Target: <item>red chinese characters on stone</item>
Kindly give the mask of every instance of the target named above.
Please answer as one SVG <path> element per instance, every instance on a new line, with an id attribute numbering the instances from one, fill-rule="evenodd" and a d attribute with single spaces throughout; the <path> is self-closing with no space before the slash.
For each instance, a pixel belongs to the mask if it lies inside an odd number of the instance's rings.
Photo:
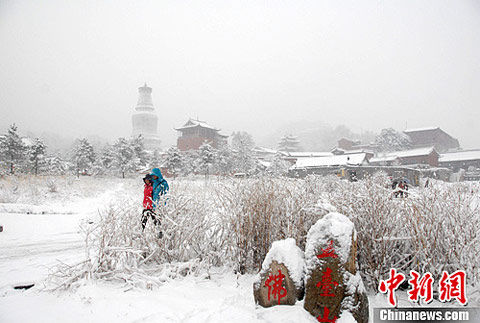
<path id="1" fill-rule="evenodd" d="M 333 281 L 331 276 L 332 270 L 331 268 L 327 267 L 325 271 L 325 272 L 322 273 L 322 277 L 320 281 L 316 284 L 316 286 L 321 288 L 321 292 L 320 296 L 334 297 L 333 289 L 337 286 L 339 285 L 338 282 Z"/>
<path id="2" fill-rule="evenodd" d="M 423 298 L 427 304 L 433 300 L 433 294 L 432 287 L 434 280 L 430 271 L 423 275 L 419 282 L 420 274 L 412 269 L 410 272 L 411 279 L 407 282 L 413 287 L 408 291 L 408 296 L 410 300 L 414 302 L 418 302 L 419 298 Z"/>
<path id="3" fill-rule="evenodd" d="M 385 281 L 381 280 L 379 287 L 379 291 L 382 293 L 388 293 L 388 300 L 391 305 L 395 307 L 397 303 L 395 295 L 395 291 L 399 286 L 405 279 L 405 275 L 401 273 L 397 274 L 395 269 L 393 267 L 390 271 L 390 277 L 389 279 Z"/>
<path id="4" fill-rule="evenodd" d="M 320 259 L 322 258 L 326 258 L 329 257 L 334 258 L 338 258 L 338 255 L 336 255 L 333 246 L 333 241 L 331 240 L 330 239 L 328 247 L 325 249 L 322 248 L 321 254 L 316 256 Z"/>
<path id="5" fill-rule="evenodd" d="M 333 319 L 329 319 L 329 312 L 330 312 L 328 308 L 326 307 L 324 307 L 324 309 L 323 318 L 320 314 L 317 318 L 318 322 L 334 323 L 337 319 L 337 318 L 335 315 Z"/>
<path id="6" fill-rule="evenodd" d="M 332 269 L 328 267 L 322 274 L 321 280 L 315 286 L 321 288 L 320 292 L 320 296 L 331 297 L 335 296 L 334 292 L 334 288 L 339 285 L 337 281 L 333 281 L 332 276 Z M 321 254 L 317 255 L 317 259 L 328 258 L 338 258 L 338 256 L 335 252 L 333 245 L 333 241 L 331 239 L 326 249 L 321 248 Z M 332 323 L 336 322 L 337 318 L 335 315 L 333 319 L 329 319 L 329 315 L 330 311 L 326 306 L 324 309 L 323 316 L 319 315 L 317 318 L 318 322 L 323 322 Z"/>
<path id="7" fill-rule="evenodd" d="M 455 298 L 461 305 L 465 305 L 467 303 L 466 292 L 466 273 L 462 270 L 458 270 L 450 275 L 445 271 L 443 271 L 441 279 L 439 283 L 439 299 L 441 302 L 445 302 Z"/>
<path id="8" fill-rule="evenodd" d="M 265 286 L 268 287 L 268 300 L 270 301 L 271 294 L 273 297 L 273 299 L 277 298 L 279 306 L 280 304 L 281 298 L 285 297 L 287 294 L 287 290 L 283 286 L 283 281 L 285 277 L 286 276 L 281 273 L 280 269 L 278 275 L 270 275 L 266 281 L 265 282 Z"/>

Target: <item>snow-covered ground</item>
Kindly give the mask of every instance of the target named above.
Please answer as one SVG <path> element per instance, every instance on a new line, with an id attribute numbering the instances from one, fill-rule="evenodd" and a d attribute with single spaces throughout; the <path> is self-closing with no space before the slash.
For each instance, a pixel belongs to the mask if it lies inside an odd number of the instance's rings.
<path id="1" fill-rule="evenodd" d="M 5 229 L 0 235 L 0 322 L 200 322 L 316 322 L 305 310 L 300 302 L 297 306 L 283 306 L 267 309 L 256 307 L 253 298 L 253 275 L 238 276 L 229 271 L 212 272 L 209 280 L 191 276 L 170 281 L 155 290 L 131 289 L 120 284 L 91 281 L 85 283 L 74 291 L 50 292 L 43 283 L 55 266 L 61 263 L 72 264 L 78 263 L 85 258 L 84 237 L 80 228 L 81 221 L 95 220 L 97 211 L 109 197 L 122 188 L 117 186 L 97 196 L 69 203 L 68 212 L 63 203 L 39 205 L 31 205 L 20 203 L 0 203 L 0 223 Z M 36 284 L 28 290 L 16 290 L 14 286 Z"/>
<path id="2" fill-rule="evenodd" d="M 84 259 L 83 235 L 79 228 L 80 221 L 93 218 L 102 198 L 90 199 L 78 207 L 79 213 L 69 214 L 46 214 L 0 213 L 0 223 L 5 227 L 0 236 L 0 322 L 195 322 L 315 322 L 314 318 L 304 311 L 301 302 L 296 306 L 283 306 L 267 309 L 257 308 L 254 303 L 252 290 L 254 275 L 237 276 L 227 271 L 212 272 L 209 280 L 190 277 L 170 281 L 160 288 L 152 290 L 129 289 L 120 284 L 92 282 L 86 283 L 74 291 L 54 292 L 46 291 L 43 283 L 54 266 L 60 262 L 74 264 Z M 26 290 L 15 290 L 14 286 L 31 284 L 36 283 L 33 288 Z M 29 206 L 19 205 L 24 211 Z M 84 205 L 90 205 L 90 209 L 86 209 Z"/>
<path id="3" fill-rule="evenodd" d="M 255 277 L 251 275 L 236 276 L 231 270 L 218 269 L 210 271 L 210 279 L 189 276 L 168 281 L 160 287 L 149 290 L 128 287 L 121 283 L 94 281 L 83 281 L 78 289 L 52 292 L 45 288 L 44 282 L 56 264 L 60 263 L 73 264 L 80 262 L 85 258 L 84 237 L 80 228 L 82 221 L 95 221 L 99 209 L 113 196 L 127 188 L 117 183 L 87 198 L 76 197 L 68 203 L 55 203 L 50 199 L 34 206 L 22 203 L 0 203 L 0 223 L 5 229 L 0 234 L 0 322 L 228 322 L 317 322 L 303 308 L 303 303 L 299 302 L 294 306 L 277 306 L 266 309 L 255 305 L 252 287 Z M 370 310 L 374 307 L 388 307 L 385 295 L 370 295 Z M 400 306 L 412 306 L 406 299 L 405 293 L 400 293 Z M 32 283 L 36 284 L 33 288 L 26 290 L 18 290 L 13 287 Z M 139 186 L 139 200 L 141 200 L 141 186 Z M 430 304 L 436 306 L 441 304 Z"/>

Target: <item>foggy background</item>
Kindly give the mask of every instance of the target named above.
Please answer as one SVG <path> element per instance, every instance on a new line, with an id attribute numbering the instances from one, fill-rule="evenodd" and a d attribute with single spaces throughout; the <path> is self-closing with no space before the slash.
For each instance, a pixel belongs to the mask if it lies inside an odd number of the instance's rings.
<path id="1" fill-rule="evenodd" d="M 145 82 L 153 88 L 153 99 L 159 118 L 159 132 L 164 150 L 176 142 L 177 133 L 172 129 L 185 123 L 189 117 L 196 117 L 222 129 L 222 133 L 230 135 L 233 131 L 244 130 L 252 134 L 257 144 L 274 147 L 282 135 L 308 133 L 311 141 L 316 141 L 315 134 L 342 124 L 359 135 L 389 127 L 403 130 L 407 127 L 439 126 L 458 140 L 463 148 L 479 148 L 480 142 L 480 1 L 470 1 L 211 1 L 16 1 L 0 0 L 0 129 L 2 133 L 15 121 L 21 133 L 49 136 L 56 133 L 67 139 L 94 135 L 107 140 L 131 135 L 131 116 L 138 97 L 137 88 Z"/>

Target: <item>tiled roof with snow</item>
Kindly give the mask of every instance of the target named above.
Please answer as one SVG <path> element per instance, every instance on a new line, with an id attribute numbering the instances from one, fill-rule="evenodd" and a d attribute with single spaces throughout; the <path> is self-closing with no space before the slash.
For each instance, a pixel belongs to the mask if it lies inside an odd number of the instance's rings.
<path id="1" fill-rule="evenodd" d="M 430 131 L 435 130 L 440 128 L 438 127 L 425 127 L 421 128 L 417 128 L 407 129 L 402 132 L 406 133 L 427 131 Z"/>
<path id="2" fill-rule="evenodd" d="M 434 151 L 435 151 L 434 147 L 432 146 L 430 147 L 425 147 L 406 150 L 401 151 L 397 151 L 382 153 L 377 154 L 374 158 L 386 158 L 397 157 L 402 158 L 419 156 L 423 156 L 428 155 Z"/>
<path id="3" fill-rule="evenodd" d="M 293 168 L 323 167 L 324 166 L 336 166 L 357 165 L 361 165 L 365 162 L 366 158 L 366 153 L 359 153 L 361 154 L 340 155 L 336 155 L 320 157 L 301 158 L 297 160 Z"/>
<path id="4" fill-rule="evenodd" d="M 212 126 L 203 121 L 198 120 L 194 119 L 188 119 L 190 120 L 181 127 L 177 128 L 174 129 L 179 130 L 185 129 L 187 128 L 191 128 L 199 126 L 204 128 L 208 128 L 216 131 L 220 131 L 220 129 Z"/>
<path id="5" fill-rule="evenodd" d="M 473 160 L 480 160 L 480 150 L 471 150 L 469 151 L 462 151 L 450 153 L 441 154 L 439 158 L 439 163 L 446 162 L 462 161 Z"/>
<path id="6" fill-rule="evenodd" d="M 365 153 L 369 153 L 373 154 L 373 150 L 364 149 L 360 149 L 344 150 L 344 149 L 342 150 L 344 154 L 352 154 Z"/>
<path id="7" fill-rule="evenodd" d="M 284 153 L 286 156 L 291 157 L 298 158 L 317 157 L 323 157 L 332 156 L 334 155 L 330 152 L 281 152 Z"/>
<path id="8" fill-rule="evenodd" d="M 258 153 L 262 153 L 275 154 L 277 153 L 277 150 L 272 149 L 264 147 L 260 147 L 258 146 L 254 148 L 254 151 Z"/>
<path id="9" fill-rule="evenodd" d="M 394 161 L 399 157 L 391 155 L 393 156 L 382 156 L 374 157 L 370 158 L 369 162 L 371 163 L 386 162 L 390 162 Z"/>

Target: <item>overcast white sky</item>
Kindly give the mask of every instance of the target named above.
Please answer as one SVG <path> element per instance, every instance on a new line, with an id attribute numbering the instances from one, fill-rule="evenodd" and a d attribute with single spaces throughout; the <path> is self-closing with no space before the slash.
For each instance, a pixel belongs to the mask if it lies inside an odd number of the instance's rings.
<path id="1" fill-rule="evenodd" d="M 237 130 L 248 130 L 258 139 L 290 121 L 316 120 L 333 124 L 344 124 L 356 131 L 369 129 L 417 127 L 438 125 L 460 140 L 464 147 L 480 147 L 480 1 L 456 0 L 402 1 L 243 1 L 141 1 L 18 1 L 0 0 L 0 130 L 15 122 L 23 130 L 59 132 L 69 136 L 96 134 L 109 138 L 131 135 L 130 117 L 137 99 L 137 89 L 145 80 L 153 89 L 153 99 L 161 121 L 160 133 L 166 144 L 171 144 L 176 136 L 173 127 L 183 124 L 190 116 L 202 119 L 229 132 Z"/>

